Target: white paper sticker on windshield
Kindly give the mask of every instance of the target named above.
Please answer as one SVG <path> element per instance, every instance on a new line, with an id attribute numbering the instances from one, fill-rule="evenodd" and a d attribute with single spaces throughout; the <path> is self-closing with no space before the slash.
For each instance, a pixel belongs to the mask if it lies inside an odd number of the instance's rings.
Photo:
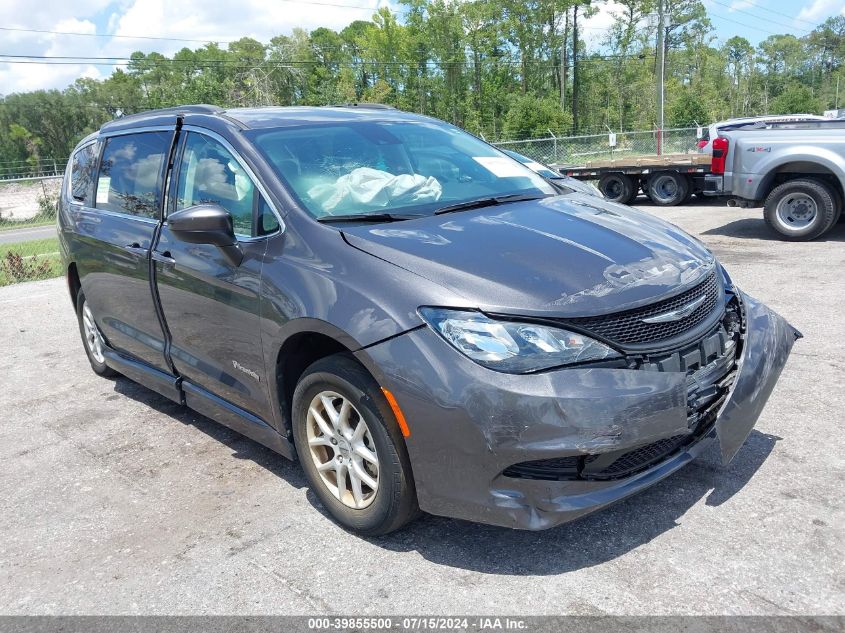
<path id="1" fill-rule="evenodd" d="M 513 159 L 506 157 L 473 157 L 474 160 L 496 176 L 501 178 L 514 177 L 525 177 L 527 169 Z"/>
<path id="2" fill-rule="evenodd" d="M 107 204 L 109 201 L 110 177 L 100 176 L 97 187 L 96 196 L 96 204 Z"/>

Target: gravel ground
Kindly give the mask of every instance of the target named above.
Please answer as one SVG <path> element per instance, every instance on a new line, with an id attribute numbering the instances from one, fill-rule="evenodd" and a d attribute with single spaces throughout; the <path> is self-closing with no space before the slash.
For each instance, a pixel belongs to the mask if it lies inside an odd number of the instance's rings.
<path id="1" fill-rule="evenodd" d="M 365 540 L 342 531 L 324 515 L 295 464 L 130 382 L 98 379 L 87 366 L 62 279 L 0 288 L 0 367 L 4 388 L 0 394 L 0 614 L 366 613 L 371 614 L 842 614 L 845 610 L 843 479 L 845 379 L 845 341 L 841 306 L 845 305 L 845 223 L 819 242 L 790 244 L 771 238 L 758 211 L 699 205 L 672 209 L 646 208 L 703 238 L 724 262 L 739 285 L 780 312 L 806 335 L 796 346 L 779 383 L 754 432 L 731 465 L 722 468 L 715 447 L 696 462 L 646 492 L 579 521 L 547 532 L 525 533 L 428 516 L 390 537 Z"/>
<path id="2" fill-rule="evenodd" d="M 51 178 L 40 181 L 33 181 L 0 183 L 0 228 L 12 221 L 16 222 L 30 219 L 37 215 L 39 210 L 38 199 L 46 193 L 50 195 L 57 194 L 61 186 L 61 178 Z"/>

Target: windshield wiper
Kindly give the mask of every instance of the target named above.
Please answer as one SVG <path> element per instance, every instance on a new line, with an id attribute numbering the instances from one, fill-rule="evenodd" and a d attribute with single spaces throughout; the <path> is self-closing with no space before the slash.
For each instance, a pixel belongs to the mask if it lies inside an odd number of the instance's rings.
<path id="1" fill-rule="evenodd" d="M 424 216 L 417 214 L 406 215 L 386 213 L 361 213 L 359 214 L 337 215 L 338 216 L 330 215 L 324 216 L 317 218 L 317 222 L 326 223 L 363 222 L 390 222 L 407 220 Z"/>
<path id="2" fill-rule="evenodd" d="M 524 194 L 514 194 L 509 195 L 481 198 L 442 207 L 436 210 L 433 214 L 437 215 L 459 211 L 480 208 L 513 202 L 542 199 L 548 195 Z"/>

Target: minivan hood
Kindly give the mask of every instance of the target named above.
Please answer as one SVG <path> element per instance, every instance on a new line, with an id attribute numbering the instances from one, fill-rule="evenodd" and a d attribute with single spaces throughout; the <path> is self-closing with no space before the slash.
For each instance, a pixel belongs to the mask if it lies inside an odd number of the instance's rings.
<path id="1" fill-rule="evenodd" d="M 354 247 L 448 288 L 465 300 L 464 304 L 491 312 L 545 316 L 585 316 L 616 311 L 650 303 L 697 282 L 713 268 L 714 258 L 702 244 L 672 224 L 631 208 L 583 194 L 572 194 L 403 221 L 391 224 L 349 226 L 342 229 L 347 242 Z"/>

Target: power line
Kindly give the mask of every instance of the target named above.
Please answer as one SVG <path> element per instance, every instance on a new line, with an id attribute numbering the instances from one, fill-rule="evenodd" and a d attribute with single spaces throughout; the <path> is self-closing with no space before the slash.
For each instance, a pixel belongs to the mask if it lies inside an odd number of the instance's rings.
<path id="1" fill-rule="evenodd" d="M 41 29 L 9 27 L 0 27 L 0 31 L 45 34 L 68 36 L 129 39 L 140 40 L 167 41 L 182 42 L 231 44 L 238 40 L 197 39 L 156 36 L 74 32 L 70 31 L 60 31 Z M 372 11 L 379 11 L 379 2 L 375 6 L 353 5 L 331 2 L 326 2 L 314 0 L 279 0 L 277 1 L 299 4 Z"/>
<path id="2" fill-rule="evenodd" d="M 809 30 L 797 28 L 793 24 L 788 24 L 763 16 L 751 12 L 740 7 L 734 7 L 731 5 L 721 2 L 718 0 L 710 0 L 715 4 L 725 7 L 732 11 L 740 12 L 760 20 L 766 21 L 781 27 L 793 30 L 796 30 L 806 34 L 810 32 Z"/>
<path id="3" fill-rule="evenodd" d="M 713 18 L 748 28 L 771 35 L 783 35 L 783 33 L 778 33 L 746 23 L 739 21 L 732 17 L 723 16 L 710 10 L 709 16 Z"/>
<path id="4" fill-rule="evenodd" d="M 778 15 L 789 18 L 793 20 L 803 22 L 807 24 L 811 25 L 815 27 L 819 25 L 816 22 L 796 17 L 790 15 L 767 7 L 761 6 L 750 0 L 743 0 L 744 4 Z"/>
<path id="5" fill-rule="evenodd" d="M 4 27 L 0 27 L 0 31 L 21 32 L 59 35 L 68 36 L 80 36 L 106 38 L 120 38 L 142 40 L 169 41 L 203 43 L 219 43 L 230 44 L 234 41 L 215 40 L 207 39 L 208 40 L 181 38 L 146 36 L 126 35 L 95 33 L 89 33 L 35 29 Z"/>
<path id="6" fill-rule="evenodd" d="M 139 59 L 132 59 L 128 57 L 62 56 L 0 54 L 0 63 L 9 64 L 65 65 L 121 66 L 157 67 L 216 68 L 224 67 L 240 69 L 287 68 L 294 66 L 313 66 L 324 65 L 320 60 L 264 60 L 252 63 L 236 59 L 177 59 L 169 58 L 151 59 L 147 57 Z M 334 66 L 349 68 L 356 68 L 364 66 L 406 66 L 419 67 L 422 63 L 429 67 L 458 66 L 473 67 L 474 63 L 469 60 L 455 61 L 421 60 L 398 60 L 386 61 L 362 60 L 330 64 Z M 559 67 L 558 64 L 545 60 L 530 60 L 486 58 L 486 62 L 496 65 L 519 65 L 526 64 L 551 68 Z M 642 54 L 616 55 L 592 56 L 579 59 L 579 63 L 633 58 L 643 60 L 654 56 Z"/>

